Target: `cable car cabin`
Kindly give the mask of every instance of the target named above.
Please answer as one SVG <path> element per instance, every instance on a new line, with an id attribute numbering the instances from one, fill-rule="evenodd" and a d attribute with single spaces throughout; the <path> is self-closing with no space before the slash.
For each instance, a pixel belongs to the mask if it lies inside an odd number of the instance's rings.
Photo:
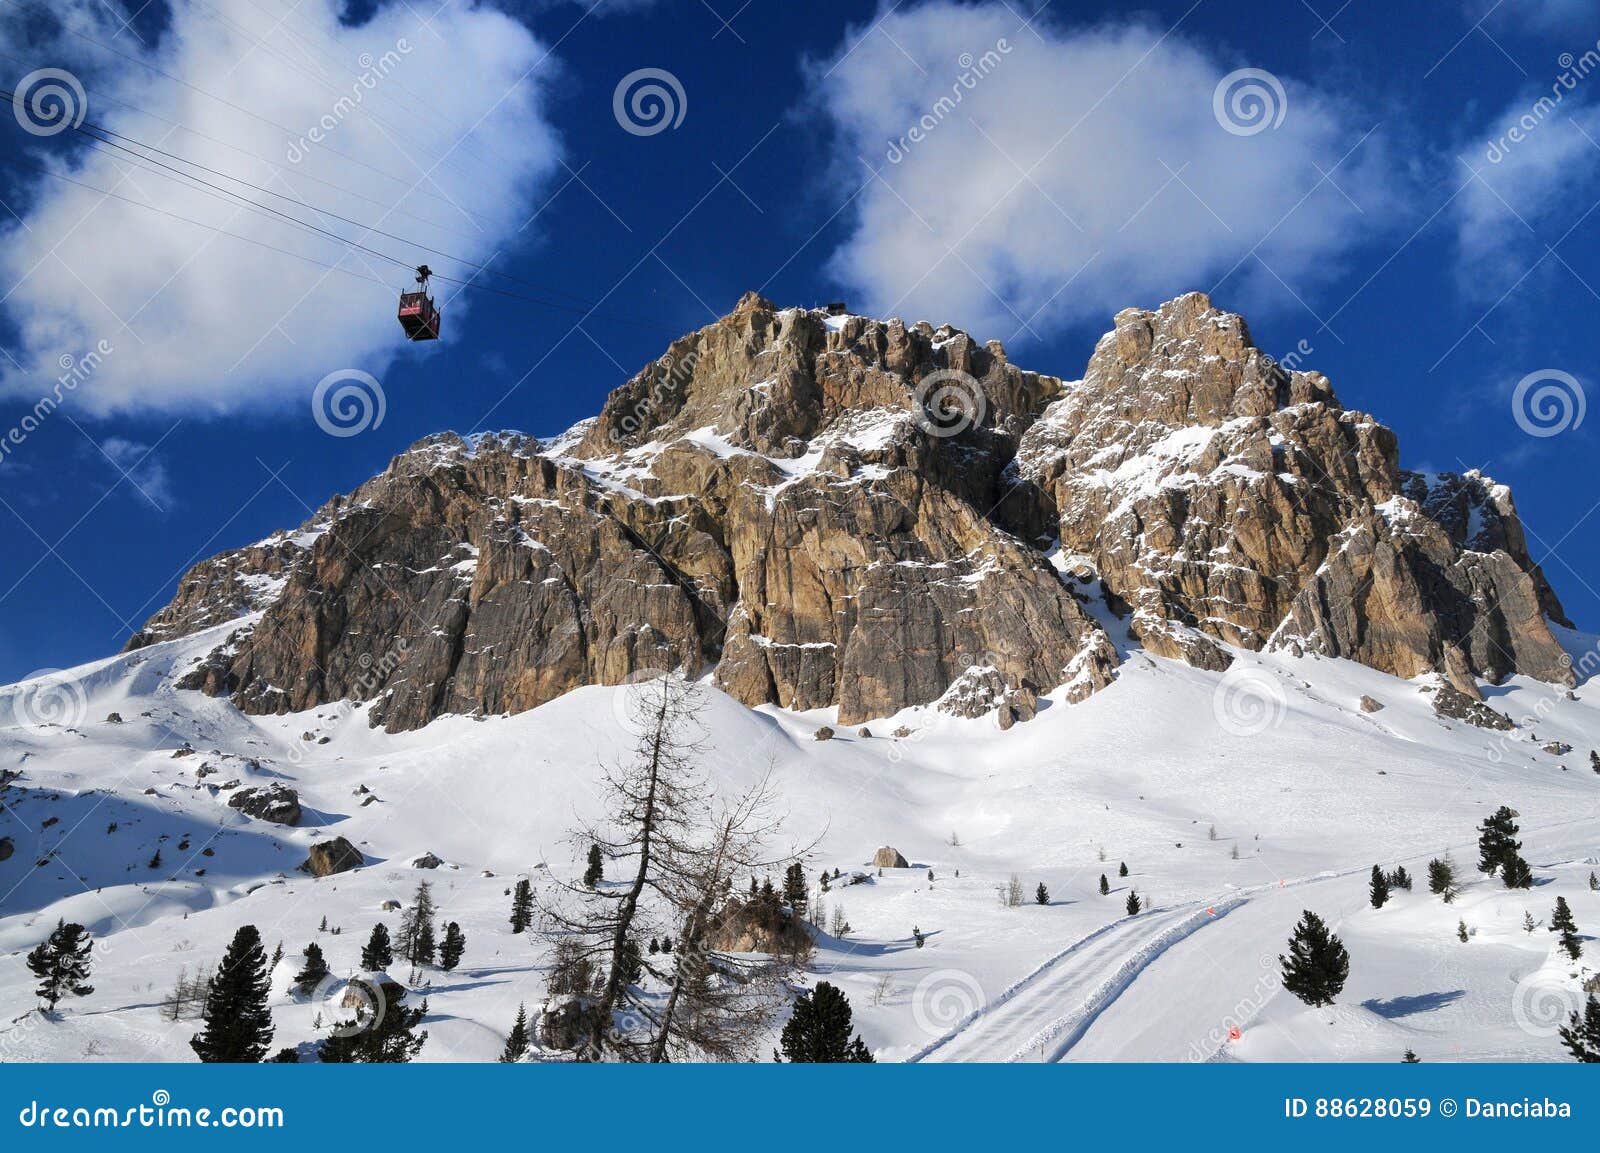
<path id="1" fill-rule="evenodd" d="M 425 264 L 417 269 L 418 290 L 400 293 L 398 317 L 409 341 L 422 341 L 439 339 L 440 313 L 433 300 L 426 290 L 431 271 Z"/>

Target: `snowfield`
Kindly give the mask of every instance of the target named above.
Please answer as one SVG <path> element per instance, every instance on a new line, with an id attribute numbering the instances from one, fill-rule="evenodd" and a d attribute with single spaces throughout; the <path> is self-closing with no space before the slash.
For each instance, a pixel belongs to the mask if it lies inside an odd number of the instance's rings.
<path id="1" fill-rule="evenodd" d="M 1600 897 L 1587 880 L 1600 865 L 1600 782 L 1589 753 L 1600 746 L 1600 690 L 1586 683 L 1573 692 L 1520 678 L 1485 691 L 1490 705 L 1519 720 L 1513 732 L 1493 733 L 1433 715 L 1430 678 L 1408 683 L 1344 661 L 1243 653 L 1224 675 L 1134 652 L 1111 687 L 1074 706 L 1048 698 L 1036 719 L 1009 729 L 918 708 L 816 741 L 832 714 L 746 708 L 706 686 L 707 767 L 719 790 L 748 788 L 770 772 L 787 812 L 785 837 L 818 844 L 805 869 L 845 872 L 824 899 L 851 927 L 841 938 L 821 931 L 806 983 L 827 979 L 848 993 L 860 1032 L 880 1061 L 1396 1061 L 1408 1047 L 1425 1060 L 1565 1060 L 1554 1032 L 1600 966 Z M 375 922 L 394 930 L 420 879 L 431 879 L 443 919 L 460 922 L 468 944 L 459 970 L 429 970 L 426 1060 L 493 1061 L 519 1008 L 543 1003 L 548 950 L 537 934 L 511 934 L 507 889 L 541 865 L 575 877 L 585 849 L 568 831 L 597 812 L 599 773 L 631 748 L 626 688 L 585 688 L 517 717 L 445 718 L 419 731 L 392 735 L 368 727 L 364 707 L 339 704 L 283 717 L 245 717 L 228 702 L 173 688 L 174 681 L 238 622 L 0 691 L 0 770 L 18 774 L 0 794 L 0 832 L 12 849 L 0 865 L 0 1061 L 188 1061 L 197 1020 L 168 1021 L 160 1005 L 179 975 L 216 962 L 238 925 L 252 923 L 285 954 L 274 976 L 275 1048 L 299 1044 L 304 1058 L 338 1013 L 339 990 L 301 999 L 288 989 L 305 943 L 318 941 L 336 974 L 350 974 Z M 1322 915 L 1351 952 L 1351 979 L 1333 1008 L 1312 1011 L 1279 988 L 1277 958 L 1303 909 Z M 85 924 L 95 936 L 93 993 L 41 1015 L 23 957 L 61 918 Z M 1476 872 L 1476 823 L 1502 803 L 1517 810 L 1535 888 L 1513 892 Z M 303 817 L 291 828 L 248 817 L 226 803 L 236 787 L 282 782 L 298 791 Z M 310 843 L 343 835 L 365 854 L 364 868 L 316 880 L 297 869 Z M 1543 925 L 1558 894 L 1567 898 L 1586 941 L 1581 962 L 1569 963 Z M 1372 864 L 1406 866 L 1418 883 L 1377 910 L 1366 899 Z M 1426 891 L 1426 862 L 1449 849 L 1464 887 L 1451 906 Z M 879 845 L 895 846 L 913 867 L 878 871 L 868 864 Z M 1562 633 L 1580 669 L 1596 638 Z M 1016 874 L 1026 903 L 1008 909 L 997 895 Z M 428 852 L 444 863 L 431 871 L 411 863 Z M 1148 911 L 1126 915 L 1130 888 Z"/>

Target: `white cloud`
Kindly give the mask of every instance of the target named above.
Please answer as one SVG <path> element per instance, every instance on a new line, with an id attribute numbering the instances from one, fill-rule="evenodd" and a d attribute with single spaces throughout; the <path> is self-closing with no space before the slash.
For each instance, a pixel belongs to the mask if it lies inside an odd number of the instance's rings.
<path id="1" fill-rule="evenodd" d="M 1459 278 L 1463 291 L 1472 298 L 1495 300 L 1507 292 L 1569 227 L 1593 206 L 1600 172 L 1600 110 L 1582 103 L 1582 92 L 1558 102 L 1546 91 L 1538 91 L 1508 107 L 1489 128 L 1484 140 L 1462 152 L 1457 178 L 1469 181 L 1469 167 L 1476 172 L 1456 198 L 1453 207 L 1460 259 Z M 1600 74 L 1584 82 L 1600 86 Z"/>
<path id="2" fill-rule="evenodd" d="M 834 57 L 813 67 L 813 99 L 836 130 L 836 160 L 850 189 L 873 167 L 882 173 L 858 195 L 854 232 L 832 259 L 831 271 L 875 310 L 962 323 L 1003 338 L 1071 318 L 1100 317 L 1132 304 L 1148 304 L 1190 289 L 1208 289 L 1237 266 L 1230 302 L 1254 286 L 1266 300 L 1295 305 L 1351 246 L 1385 228 L 1394 210 L 1377 134 L 1360 143 L 1373 123 L 1318 89 L 1281 76 L 1287 103 L 1280 123 L 1250 135 L 1226 132 L 1212 109 L 1218 82 L 1235 69 L 1272 61 L 1222 61 L 1183 37 L 1137 21 L 1066 30 L 1037 21 L 1030 32 L 1010 7 L 997 3 L 966 6 L 934 0 L 917 8 L 899 7 L 875 26 L 851 29 Z"/>
<path id="3" fill-rule="evenodd" d="M 169 511 L 176 499 L 164 461 L 158 456 L 150 445 L 116 436 L 99 443 L 99 450 L 115 469 L 126 475 L 128 480 L 151 506 L 162 512 Z"/>
<path id="4" fill-rule="evenodd" d="M 181 85 L 67 35 L 46 46 L 26 39 L 15 21 L 0 28 L 12 54 L 69 66 L 88 92 L 88 121 L 338 214 L 478 262 L 519 241 L 539 189 L 559 160 L 559 144 L 543 113 L 543 89 L 555 68 L 545 48 L 523 25 L 488 5 L 384 5 L 360 28 L 341 25 L 339 0 L 218 8 L 172 0 L 170 25 L 152 48 L 92 4 L 64 10 L 77 30 L 183 80 Z M 397 291 L 411 279 L 404 268 L 288 226 L 115 156 L 77 149 L 82 139 L 70 133 L 30 142 L 27 158 L 86 184 L 370 278 L 368 282 L 39 175 L 35 198 L 0 243 L 0 286 L 6 318 L 21 336 L 0 373 L 0 394 L 33 398 L 51 389 L 62 357 L 80 358 L 104 340 L 111 347 L 72 400 L 96 414 L 156 409 L 207 413 L 304 399 L 325 373 L 352 366 L 379 374 L 404 347 L 394 312 Z M 404 242 L 368 235 L 362 242 L 403 261 L 464 277 L 463 266 Z M 249 198 L 358 239 L 360 230 L 242 187 Z M 455 331 L 468 301 L 452 299 L 445 308 L 445 339 Z"/>

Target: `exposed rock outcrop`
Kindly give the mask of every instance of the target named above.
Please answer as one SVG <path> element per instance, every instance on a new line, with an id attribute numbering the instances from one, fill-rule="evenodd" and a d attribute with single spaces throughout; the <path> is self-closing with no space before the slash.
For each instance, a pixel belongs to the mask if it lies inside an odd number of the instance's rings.
<path id="1" fill-rule="evenodd" d="M 1344 410 L 1320 373 L 1284 370 L 1254 346 L 1244 322 L 1194 293 L 1150 311 L 1121 312 L 1078 383 L 1015 368 L 1001 348 L 952 329 L 776 307 L 752 293 L 728 316 L 680 340 L 610 396 L 598 417 L 547 443 L 516 434 L 428 437 L 351 494 L 331 500 L 300 529 L 196 565 L 130 648 L 239 618 L 239 628 L 181 681 L 258 713 L 300 710 L 338 699 L 368 702 L 367 719 L 392 731 L 416 728 L 441 715 L 522 712 L 584 684 L 615 684 L 652 669 L 706 670 L 735 699 L 803 710 L 833 707 L 842 726 L 935 702 L 960 715 L 995 713 L 1002 728 L 1032 716 L 1041 693 L 1076 702 L 1111 682 L 1120 657 L 1086 605 L 1101 594 L 1150 652 L 1221 671 L 1232 659 L 1224 644 L 1344 656 L 1405 677 L 1436 671 L 1467 696 L 1515 671 L 1561 684 L 1573 678 L 1546 619 L 1565 622 L 1559 603 L 1529 554 L 1509 491 L 1478 474 L 1427 476 L 1400 470 L 1395 435 L 1367 415 Z"/>
<path id="2" fill-rule="evenodd" d="M 896 848 L 885 846 L 880 848 L 875 852 L 872 863 L 874 866 L 882 868 L 906 868 L 911 867 L 906 859 Z"/>
<path id="3" fill-rule="evenodd" d="M 240 789 L 228 798 L 228 805 L 258 819 L 285 825 L 297 825 L 302 815 L 296 790 L 278 783 L 273 783 L 265 786 Z"/>
<path id="4" fill-rule="evenodd" d="M 316 877 L 322 877 L 351 870 L 359 867 L 365 862 L 362 854 L 345 838 L 341 836 L 328 841 L 314 843 L 309 850 L 307 859 L 300 868 Z"/>

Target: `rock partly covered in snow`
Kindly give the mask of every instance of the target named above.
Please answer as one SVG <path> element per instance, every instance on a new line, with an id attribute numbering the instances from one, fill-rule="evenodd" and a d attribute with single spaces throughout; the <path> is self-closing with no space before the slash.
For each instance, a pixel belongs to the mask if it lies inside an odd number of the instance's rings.
<path id="1" fill-rule="evenodd" d="M 364 862 L 362 854 L 343 836 L 327 841 L 315 843 L 310 847 L 307 859 L 300 867 L 317 878 L 347 871 L 360 867 Z"/>
<path id="2" fill-rule="evenodd" d="M 240 627 L 182 681 L 257 713 L 297 711 L 344 698 L 368 703 L 369 723 L 412 730 L 441 715 L 523 712 L 584 684 L 616 684 L 653 669 L 711 669 L 717 685 L 744 703 L 835 709 L 841 725 L 945 700 L 958 712 L 996 709 L 1002 726 L 1030 716 L 1037 693 L 1077 701 L 1110 683 L 1120 657 L 1085 604 L 1094 582 L 1150 651 L 1219 671 L 1232 659 L 1220 643 L 1345 656 L 1405 677 L 1439 671 L 1464 694 L 1515 672 L 1566 684 L 1572 676 L 1545 618 L 1564 622 L 1560 605 L 1528 552 L 1509 490 L 1477 474 L 1426 476 L 1400 470 L 1395 435 L 1367 415 L 1344 410 L 1320 373 L 1285 370 L 1254 346 L 1244 322 L 1193 293 L 1154 310 L 1121 312 L 1078 383 L 1026 371 L 958 330 L 776 307 L 751 293 L 726 317 L 684 337 L 609 396 L 599 417 L 548 443 L 515 434 L 428 437 L 350 495 L 333 498 L 300 529 L 197 565 L 131 648 L 241 617 Z"/>
<path id="3" fill-rule="evenodd" d="M 264 786 L 241 789 L 229 796 L 228 805 L 258 819 L 285 825 L 297 825 L 302 815 L 298 795 L 294 789 L 277 782 Z"/>

